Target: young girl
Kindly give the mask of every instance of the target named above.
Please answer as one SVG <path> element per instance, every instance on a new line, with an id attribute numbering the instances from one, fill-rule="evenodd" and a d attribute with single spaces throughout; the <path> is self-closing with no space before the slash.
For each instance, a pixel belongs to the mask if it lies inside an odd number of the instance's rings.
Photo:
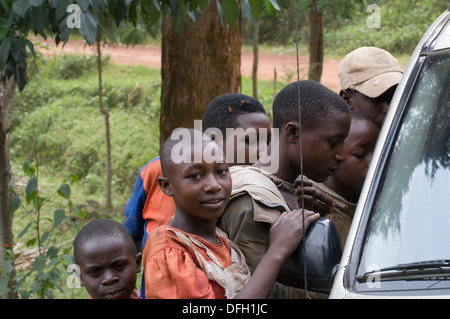
<path id="1" fill-rule="evenodd" d="M 281 266 L 287 257 L 291 254 L 301 241 L 303 232 L 301 216 L 301 212 L 297 211 L 289 214 L 283 214 L 274 224 L 270 233 L 271 244 L 251 278 L 244 257 L 237 246 L 218 234 L 216 230 L 216 221 L 222 214 L 229 200 L 231 189 L 231 178 L 221 150 L 213 141 L 197 131 L 188 130 L 190 139 L 182 150 L 190 155 L 186 161 L 180 163 L 172 158 L 178 154 L 172 150 L 180 150 L 179 141 L 170 138 L 163 144 L 160 154 L 164 177 L 160 177 L 160 185 L 163 192 L 174 199 L 176 210 L 173 220 L 167 225 L 161 226 L 151 232 L 144 250 L 144 259 L 146 298 L 182 299 L 207 298 L 265 298 L 272 287 Z M 305 214 L 305 229 L 320 216 L 308 211 Z"/>

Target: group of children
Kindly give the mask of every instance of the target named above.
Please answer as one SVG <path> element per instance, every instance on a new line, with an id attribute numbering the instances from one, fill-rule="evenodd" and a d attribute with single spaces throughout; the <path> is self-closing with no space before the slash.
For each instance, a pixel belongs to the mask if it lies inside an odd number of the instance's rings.
<path id="1" fill-rule="evenodd" d="M 191 129 L 180 129 L 162 144 L 159 155 L 140 170 L 131 198 L 125 207 L 126 219 L 124 224 L 106 220 L 94 220 L 82 229 L 75 240 L 74 251 L 75 261 L 80 267 L 81 280 L 92 298 L 161 298 L 165 299 L 230 298 L 299 298 L 304 296 L 304 291 L 277 283 L 276 278 L 282 265 L 298 246 L 307 228 L 321 216 L 329 218 L 335 225 L 343 246 L 386 109 L 386 101 L 390 99 L 401 77 L 400 64 L 387 52 L 377 48 L 361 48 L 346 56 L 340 67 L 341 90 L 338 95 L 316 81 L 303 81 L 291 83 L 278 93 L 273 104 L 273 129 L 277 131 L 277 142 L 257 143 L 249 141 L 246 135 L 228 134 L 226 128 L 254 128 L 259 138 L 271 131 L 270 122 L 261 103 L 250 97 L 236 93 L 224 94 L 214 99 L 207 107 L 202 122 L 202 132 Z M 276 171 L 267 170 L 269 164 L 259 156 L 264 153 L 278 152 Z M 245 144 L 244 161 L 237 159 L 238 150 L 225 147 L 231 141 L 231 145 Z M 142 261 L 143 273 L 140 294 L 136 289 L 136 275 L 141 269 Z M 184 161 L 174 160 L 181 151 Z M 250 160 L 252 154 L 257 154 L 255 162 Z"/>

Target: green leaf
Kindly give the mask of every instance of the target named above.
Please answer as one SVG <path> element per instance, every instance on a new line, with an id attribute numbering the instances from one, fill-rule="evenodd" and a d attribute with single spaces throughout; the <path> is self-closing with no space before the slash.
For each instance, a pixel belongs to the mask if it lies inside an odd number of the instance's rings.
<path id="1" fill-rule="evenodd" d="M 277 0 L 268 0 L 275 10 L 280 11 L 280 8 L 278 3 Z"/>
<path id="2" fill-rule="evenodd" d="M 71 181 L 78 182 L 79 182 L 79 176 L 76 174 L 71 174 L 69 177 L 73 180 Z"/>
<path id="3" fill-rule="evenodd" d="M 83 12 L 87 11 L 89 5 L 89 1 L 87 0 L 77 0 L 77 2 Z"/>
<path id="4" fill-rule="evenodd" d="M 18 65 L 17 65 L 14 70 L 15 81 L 18 86 L 19 90 L 22 91 L 28 82 L 28 78 L 26 70 L 26 65 L 25 67 L 21 67 Z M 26 60 L 24 60 L 25 62 L 26 64 Z"/>
<path id="5" fill-rule="evenodd" d="M 239 17 L 239 7 L 236 1 L 237 0 L 223 0 L 221 3 L 222 10 L 224 19 L 228 23 L 231 28 L 233 28 L 235 24 Z"/>
<path id="6" fill-rule="evenodd" d="M 25 38 L 24 39 L 25 43 L 29 49 L 32 54 L 34 58 L 36 57 L 34 48 L 34 44 L 29 40 Z"/>
<path id="7" fill-rule="evenodd" d="M 31 166 L 31 165 L 30 161 L 24 161 L 23 165 L 22 167 L 24 172 L 27 173 L 29 170 Z"/>
<path id="8" fill-rule="evenodd" d="M 46 233 L 45 231 L 41 237 L 41 245 L 48 240 L 50 235 L 50 231 L 46 231 Z"/>
<path id="9" fill-rule="evenodd" d="M 14 1 L 12 7 L 13 11 L 19 15 L 19 16 L 23 17 L 26 12 L 31 6 L 31 1 L 29 0 L 16 0 L 18 1 Z"/>
<path id="10" fill-rule="evenodd" d="M 0 69 L 2 70 L 4 67 L 6 63 L 10 53 L 11 47 L 11 43 L 9 38 L 8 37 L 4 37 L 0 45 Z"/>
<path id="11" fill-rule="evenodd" d="M 41 255 L 37 257 L 33 263 L 33 266 L 36 271 L 41 271 L 45 268 L 46 264 L 46 257 L 45 255 Z"/>
<path id="12" fill-rule="evenodd" d="M 11 214 L 15 212 L 20 206 L 21 201 L 19 197 L 15 196 L 13 196 L 10 201 L 10 212 Z"/>
<path id="13" fill-rule="evenodd" d="M 31 238 L 33 239 L 28 240 L 26 244 L 27 247 L 30 247 L 34 245 L 37 241 L 37 239 L 35 238 Z"/>
<path id="14" fill-rule="evenodd" d="M 207 8 L 210 4 L 210 0 L 193 0 L 193 7 L 197 7 L 201 10 L 203 10 Z"/>
<path id="15" fill-rule="evenodd" d="M 59 195 L 67 199 L 69 199 L 71 192 L 70 186 L 67 184 L 62 184 L 59 188 L 57 192 Z"/>
<path id="16" fill-rule="evenodd" d="M 161 12 L 159 6 L 155 6 L 153 2 L 149 1 L 145 1 L 141 3 L 142 12 L 142 16 L 145 23 L 148 27 L 149 27 L 153 26 L 159 19 L 161 15 Z"/>
<path id="17" fill-rule="evenodd" d="M 81 13 L 81 26 L 79 30 L 87 42 L 91 45 L 93 45 L 96 39 L 97 31 L 97 23 L 93 15 L 88 11 L 87 12 Z"/>
<path id="18" fill-rule="evenodd" d="M 62 22 L 62 20 L 65 20 L 67 13 L 67 7 L 73 2 L 70 0 L 57 0 L 56 4 L 55 13 L 56 20 L 59 22 Z M 64 23 L 66 22 L 64 21 L 63 21 Z"/>
<path id="19" fill-rule="evenodd" d="M 28 223 L 26 227 L 22 230 L 23 231 L 19 233 L 18 238 L 20 238 L 27 232 L 29 228 L 32 224 L 33 223 L 32 221 Z"/>
<path id="20" fill-rule="evenodd" d="M 10 288 L 8 286 L 9 281 L 7 280 L 3 280 L 1 281 L 0 282 L 0 296 L 5 295 L 10 292 Z"/>
<path id="21" fill-rule="evenodd" d="M 64 209 L 58 208 L 60 209 L 58 209 L 54 211 L 54 215 L 53 222 L 55 227 L 58 227 L 63 220 L 67 217 Z"/>
<path id="22" fill-rule="evenodd" d="M 262 2 L 259 0 L 248 0 L 250 7 L 251 14 L 253 18 L 253 20 L 258 20 L 262 13 L 264 9 Z"/>
<path id="23" fill-rule="evenodd" d="M 35 177 L 31 177 L 28 182 L 26 188 L 26 195 L 27 201 L 30 197 L 30 196 L 34 194 L 37 188 L 37 178 Z"/>
<path id="24" fill-rule="evenodd" d="M 47 257 L 51 259 L 52 259 L 56 258 L 59 250 L 58 247 L 54 246 L 53 246 L 49 248 L 47 252 Z"/>
<path id="25" fill-rule="evenodd" d="M 67 265 L 74 264 L 75 262 L 73 256 L 65 254 L 61 257 L 63 258 L 63 262 Z"/>
<path id="26" fill-rule="evenodd" d="M 178 6 L 179 4 L 177 0 L 167 0 L 168 6 L 169 6 L 171 10 L 173 15 L 176 16 L 178 16 L 178 8 L 179 8 Z M 180 5 L 182 3 L 181 1 Z"/>
<path id="27" fill-rule="evenodd" d="M 20 68 L 26 69 L 26 45 L 22 38 L 16 37 L 15 37 L 11 44 L 11 54 L 14 60 L 19 64 Z"/>

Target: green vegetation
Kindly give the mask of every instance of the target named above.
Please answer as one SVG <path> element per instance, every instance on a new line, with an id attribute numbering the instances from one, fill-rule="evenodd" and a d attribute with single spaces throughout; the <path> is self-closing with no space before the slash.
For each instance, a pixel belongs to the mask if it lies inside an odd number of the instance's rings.
<path id="1" fill-rule="evenodd" d="M 377 46 L 389 51 L 397 56 L 405 55 L 410 56 L 421 37 L 431 23 L 450 6 L 449 1 L 435 0 L 413 1 L 383 0 L 366 0 L 356 1 L 340 0 L 336 1 L 318 0 L 318 5 L 323 9 L 324 51 L 325 56 L 339 58 L 351 51 L 361 46 Z M 289 48 L 291 52 L 295 47 L 295 12 L 292 8 L 292 0 L 278 0 L 281 10 L 274 15 L 261 18 L 259 39 L 261 43 L 272 45 L 277 50 Z M 310 1 L 298 1 L 300 11 L 299 16 L 300 40 L 302 47 L 308 47 L 310 22 L 308 8 Z M 380 28 L 368 28 L 367 20 L 374 12 L 370 10 L 369 5 L 378 5 L 380 10 Z M 244 30 L 244 43 L 248 45 L 252 44 L 252 29 L 250 24 L 246 23 Z"/>
<path id="2" fill-rule="evenodd" d="M 406 54 L 410 56 L 423 34 L 434 20 L 449 7 L 448 1 L 436 0 L 410 1 L 377 0 L 379 1 L 363 1 L 359 4 L 355 4 L 353 12 L 348 16 L 343 19 L 336 19 L 332 16 L 327 18 L 329 22 L 325 25 L 324 32 L 325 52 L 332 53 L 338 55 L 343 55 L 361 46 L 378 46 L 396 55 Z M 367 13 L 367 7 L 371 4 L 378 5 L 380 10 L 380 28 L 369 28 L 367 24 L 367 20 L 372 13 L 369 9 Z"/>
<path id="3" fill-rule="evenodd" d="M 16 94 L 15 103 L 11 120 L 14 128 L 11 137 L 11 154 L 14 164 L 19 165 L 25 159 L 30 160 L 33 148 L 33 137 L 38 137 L 37 148 L 44 171 L 51 176 L 58 172 L 64 171 L 77 174 L 80 178 L 80 191 L 76 192 L 81 198 L 101 203 L 105 192 L 104 179 L 106 148 L 104 140 L 104 119 L 98 108 L 98 98 L 97 93 L 98 79 L 95 66 L 95 59 L 87 56 L 63 55 L 51 60 L 41 60 L 38 64 L 39 71 L 31 75 L 30 83 L 22 93 Z M 119 207 L 125 202 L 129 192 L 132 188 L 139 168 L 158 153 L 159 94 L 159 71 L 136 67 L 116 66 L 105 61 L 104 102 L 110 113 L 113 155 L 114 206 Z M 73 77 L 67 77 L 68 72 Z"/>

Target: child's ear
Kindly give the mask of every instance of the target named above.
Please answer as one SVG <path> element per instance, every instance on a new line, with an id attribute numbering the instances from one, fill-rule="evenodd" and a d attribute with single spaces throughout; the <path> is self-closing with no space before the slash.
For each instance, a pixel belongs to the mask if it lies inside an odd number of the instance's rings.
<path id="1" fill-rule="evenodd" d="M 139 251 L 136 255 L 136 271 L 138 274 L 141 270 L 142 253 L 140 252 Z"/>
<path id="2" fill-rule="evenodd" d="M 172 197 L 173 195 L 172 188 L 170 183 L 167 177 L 158 177 L 158 182 L 161 189 L 163 193 L 167 195 L 168 196 Z"/>
<path id="3" fill-rule="evenodd" d="M 345 90 L 340 90 L 339 94 L 344 100 L 347 104 L 350 109 L 354 109 L 352 107 L 352 104 L 351 93 Z"/>
<path id="4" fill-rule="evenodd" d="M 285 131 L 287 138 L 288 142 L 293 144 L 297 143 L 300 133 L 299 130 L 299 123 L 293 122 L 288 122 L 285 126 Z"/>

